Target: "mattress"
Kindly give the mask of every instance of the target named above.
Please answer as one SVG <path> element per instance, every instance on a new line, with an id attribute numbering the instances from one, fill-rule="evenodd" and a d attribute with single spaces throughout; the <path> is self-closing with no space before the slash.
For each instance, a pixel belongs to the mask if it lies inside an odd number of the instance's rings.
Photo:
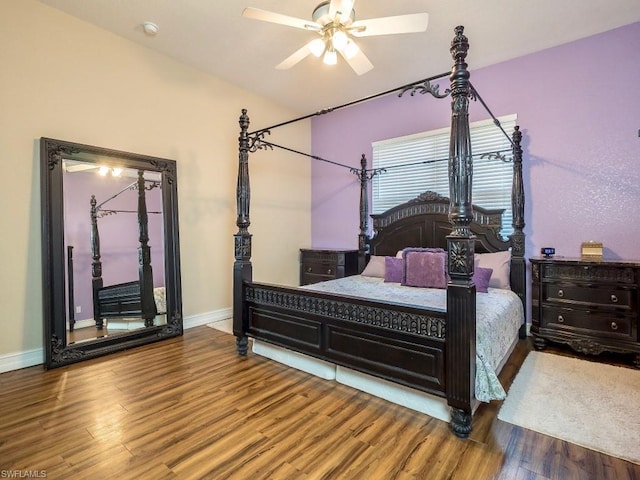
<path id="1" fill-rule="evenodd" d="M 506 393 L 498 378 L 499 369 L 510 352 L 518 338 L 519 329 L 524 321 L 524 310 L 521 300 L 513 291 L 505 289 L 488 288 L 488 293 L 476 293 L 476 363 L 475 396 L 477 400 L 484 402 L 506 399 Z M 446 289 L 422 288 L 403 286 L 398 283 L 385 282 L 382 278 L 357 275 L 304 286 L 300 288 L 328 293 L 334 293 L 383 301 L 419 306 L 442 312 L 446 311 Z"/>

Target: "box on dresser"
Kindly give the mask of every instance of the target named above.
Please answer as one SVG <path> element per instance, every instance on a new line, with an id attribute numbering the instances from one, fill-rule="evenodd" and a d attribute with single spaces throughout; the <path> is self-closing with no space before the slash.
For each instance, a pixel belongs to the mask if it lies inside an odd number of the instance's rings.
<path id="1" fill-rule="evenodd" d="M 310 284 L 357 274 L 358 270 L 359 250 L 328 249 L 300 249 L 300 285 Z"/>
<path id="2" fill-rule="evenodd" d="M 576 351 L 589 354 L 599 354 L 605 351 L 633 354 L 635 367 L 640 367 L 640 340 L 638 331 L 640 283 L 640 262 L 629 261 L 590 260 L 583 257 L 579 259 L 565 258 L 532 258 L 532 322 L 531 331 L 534 336 L 534 344 L 537 349 L 544 349 L 549 341 L 567 344 Z"/>

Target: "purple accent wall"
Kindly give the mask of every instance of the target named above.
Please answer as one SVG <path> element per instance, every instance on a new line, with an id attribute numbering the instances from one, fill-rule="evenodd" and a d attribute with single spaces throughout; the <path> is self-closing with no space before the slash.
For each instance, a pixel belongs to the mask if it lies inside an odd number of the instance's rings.
<path id="1" fill-rule="evenodd" d="M 87 173 L 67 173 L 64 178 L 65 198 L 65 255 L 67 245 L 73 246 L 74 292 L 74 306 L 81 306 L 82 312 L 75 314 L 76 321 L 93 318 L 92 283 L 92 263 L 90 237 L 91 224 L 90 219 L 90 195 L 95 195 L 99 204 L 137 180 L 129 177 L 118 178 L 98 176 L 94 170 Z M 103 279 L 104 286 L 138 280 L 138 259 L 139 233 L 136 213 L 119 213 L 98 218 Z M 163 227 L 162 214 L 148 214 L 149 240 L 154 281 L 154 286 L 164 286 L 164 262 Z M 105 209 L 137 211 L 137 190 L 129 190 L 103 205 Z M 147 212 L 162 211 L 161 188 L 155 188 L 146 192 Z"/>
<path id="2" fill-rule="evenodd" d="M 640 22 L 630 25 L 554 48 L 481 69 L 474 69 L 473 37 L 468 58 L 471 81 L 496 116 L 516 113 L 523 132 L 525 194 L 526 248 L 527 256 L 536 255 L 542 246 L 554 246 L 558 256 L 579 256 L 581 241 L 603 241 L 605 259 L 640 259 L 640 95 L 636 86 L 640 75 Z M 428 96 L 406 96 L 400 99 L 392 95 L 312 119 L 312 150 L 314 155 L 358 167 L 361 153 L 371 160 L 371 142 L 437 128 L 450 126 L 450 99 L 438 100 Z M 312 168 L 312 247 L 357 247 L 359 187 L 356 177 L 345 169 L 315 161 Z M 470 121 L 489 118 L 479 102 L 471 102 Z M 446 78 L 440 83 L 442 92 L 449 85 Z M 425 69 L 425 76 L 436 73 Z"/>

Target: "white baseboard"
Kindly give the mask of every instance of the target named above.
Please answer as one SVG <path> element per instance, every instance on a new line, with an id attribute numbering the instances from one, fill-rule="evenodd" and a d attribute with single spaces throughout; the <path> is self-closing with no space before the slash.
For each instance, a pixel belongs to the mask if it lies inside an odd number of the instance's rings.
<path id="1" fill-rule="evenodd" d="M 43 362 L 44 354 L 43 347 L 31 350 L 3 355 L 0 356 L 0 373 L 16 370 L 44 363 Z"/>
<path id="2" fill-rule="evenodd" d="M 42 364 L 44 356 L 44 348 L 37 348 L 26 351 L 0 355 L 0 373 L 16 370 Z M 232 317 L 232 308 L 226 308 L 200 314 L 192 315 L 185 317 L 183 321 L 183 329 L 188 329 L 228 319 Z"/>
<path id="3" fill-rule="evenodd" d="M 231 318 L 233 314 L 232 308 L 226 308 L 217 310 L 200 314 L 193 315 L 185 318 L 183 324 L 184 329 L 187 329 L 212 323 L 220 321 Z"/>

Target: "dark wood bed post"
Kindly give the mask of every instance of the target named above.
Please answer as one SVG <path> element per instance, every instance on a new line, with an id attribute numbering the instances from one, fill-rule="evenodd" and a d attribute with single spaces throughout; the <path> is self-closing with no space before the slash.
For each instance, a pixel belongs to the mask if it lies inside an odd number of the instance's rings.
<path id="1" fill-rule="evenodd" d="M 472 157 L 468 113 L 470 91 L 469 72 L 465 61 L 469 46 L 467 38 L 463 34 L 464 28 L 458 25 L 450 49 L 454 62 L 450 77 L 452 101 L 451 137 L 448 167 L 449 173 L 450 206 L 449 219 L 452 225 L 452 232 L 447 237 L 448 265 L 450 280 L 447 287 L 446 364 L 457 368 L 446 368 L 446 401 L 451 407 L 451 428 L 458 437 L 467 437 L 471 431 L 472 401 L 474 397 L 476 352 L 475 344 L 476 332 L 476 288 L 472 281 L 474 266 L 474 238 L 469 227 L 473 218 L 472 195 Z"/>
<path id="2" fill-rule="evenodd" d="M 243 307 L 243 299 L 244 281 L 252 281 L 251 247 L 252 235 L 247 231 L 251 221 L 249 216 L 250 204 L 250 189 L 248 163 L 248 155 L 250 150 L 248 133 L 249 121 L 246 109 L 242 109 L 242 113 L 239 119 L 240 130 L 239 143 L 239 162 L 236 197 L 237 201 L 237 225 L 239 229 L 234 236 L 234 251 L 235 259 L 233 273 L 233 333 L 236 337 L 236 343 L 237 353 L 241 355 L 247 355 L 248 339 L 246 333 L 248 328 L 247 315 Z"/>
<path id="3" fill-rule="evenodd" d="M 90 201 L 90 213 L 91 225 L 90 238 L 92 257 L 92 289 L 94 310 L 96 310 L 99 304 L 98 297 L 98 291 L 103 287 L 102 270 L 99 233 L 97 225 L 97 202 L 94 194 L 92 195 Z M 98 311 L 94 311 L 94 317 L 96 324 L 96 328 L 101 329 L 103 328 L 103 320 L 100 316 Z"/>
<path id="4" fill-rule="evenodd" d="M 512 149 L 513 155 L 512 209 L 513 215 L 513 220 L 512 224 L 514 231 L 510 237 L 512 250 L 511 273 L 511 284 L 519 296 L 526 309 L 526 262 L 524 257 L 525 249 L 525 235 L 523 231 L 525 225 L 524 216 L 524 209 L 525 201 L 522 168 L 523 152 L 521 146 L 522 134 L 519 126 L 516 126 L 512 135 L 513 145 Z M 520 330 L 520 339 L 525 338 L 526 334 L 526 320 Z"/>
<path id="5" fill-rule="evenodd" d="M 138 246 L 140 295 L 141 309 L 141 316 L 144 320 L 146 326 L 153 326 L 153 322 L 157 313 L 154 296 L 153 276 L 151 262 L 151 251 L 148 243 L 149 239 L 148 228 L 148 216 L 146 204 L 146 192 L 144 174 L 144 170 L 138 170 L 137 186 L 138 194 L 138 210 L 139 248 Z"/>

